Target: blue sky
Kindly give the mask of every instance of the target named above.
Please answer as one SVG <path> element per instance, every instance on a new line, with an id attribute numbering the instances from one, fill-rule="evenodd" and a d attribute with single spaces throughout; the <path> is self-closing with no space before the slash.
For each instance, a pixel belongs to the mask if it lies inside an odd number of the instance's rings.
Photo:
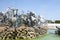
<path id="1" fill-rule="evenodd" d="M 13 7 L 19 9 L 20 12 L 20 10 L 24 10 L 25 13 L 28 9 L 29 10 L 34 11 L 36 15 L 40 15 L 44 16 L 44 18 L 52 20 L 54 19 L 55 20 L 60 20 L 60 0 L 0 0 L 0 11 L 7 11 L 5 10 L 9 7 Z"/>

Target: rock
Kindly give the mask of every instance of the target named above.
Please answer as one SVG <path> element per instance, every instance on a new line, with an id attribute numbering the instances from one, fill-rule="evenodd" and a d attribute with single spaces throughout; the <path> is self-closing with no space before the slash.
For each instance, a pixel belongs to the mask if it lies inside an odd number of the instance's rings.
<path id="1" fill-rule="evenodd" d="M 17 29 L 10 27 L 11 28 L 5 27 L 1 27 L 0 29 L 1 39 L 3 37 L 5 39 L 9 38 L 7 37 L 12 38 L 19 38 L 23 39 L 28 38 L 35 38 L 37 36 L 45 34 L 47 31 L 47 27 L 35 27 L 37 28 L 31 27 L 21 26 L 19 27 L 15 28 Z"/>

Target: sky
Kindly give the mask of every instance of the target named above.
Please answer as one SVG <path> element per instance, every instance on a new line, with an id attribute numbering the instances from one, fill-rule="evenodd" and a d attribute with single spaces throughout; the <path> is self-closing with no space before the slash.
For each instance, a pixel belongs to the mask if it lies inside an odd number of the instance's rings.
<path id="1" fill-rule="evenodd" d="M 45 19 L 52 20 L 60 20 L 60 0 L 0 0 L 0 11 L 1 11 L 5 12 L 8 7 L 16 8 L 20 10 L 18 11 L 24 10 L 22 11 L 27 12 L 29 9 L 29 11 L 33 11 L 36 15 L 42 15 Z"/>

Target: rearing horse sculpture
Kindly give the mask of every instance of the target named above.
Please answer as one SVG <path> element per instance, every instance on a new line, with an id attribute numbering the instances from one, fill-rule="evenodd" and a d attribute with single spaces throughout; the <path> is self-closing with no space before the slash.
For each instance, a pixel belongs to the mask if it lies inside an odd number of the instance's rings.
<path id="1" fill-rule="evenodd" d="M 34 13 L 32 12 L 30 12 L 28 16 L 30 17 L 28 18 L 30 21 L 31 26 L 32 28 L 35 24 L 36 26 L 36 21 L 37 21 Z"/>
<path id="2" fill-rule="evenodd" d="M 17 21 L 16 23 L 17 19 L 17 12 L 18 10 L 17 9 L 13 9 L 9 8 L 6 14 L 7 18 L 7 22 L 8 20 L 7 24 L 8 22 L 12 25 L 9 26 L 13 26 L 15 24 L 16 27 L 17 25 Z"/>
<path id="3" fill-rule="evenodd" d="M 47 24 L 47 20 L 42 17 L 43 16 L 38 16 L 38 22 L 39 20 L 38 24 L 41 26 L 42 24 L 42 26 Z"/>

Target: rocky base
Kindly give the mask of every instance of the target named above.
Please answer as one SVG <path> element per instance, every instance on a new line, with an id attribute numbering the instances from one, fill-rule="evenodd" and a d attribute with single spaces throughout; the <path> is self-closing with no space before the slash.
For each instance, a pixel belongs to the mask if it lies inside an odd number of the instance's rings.
<path id="1" fill-rule="evenodd" d="M 37 36 L 42 35 L 46 33 L 47 33 L 47 27 L 36 27 L 38 28 L 30 27 L 21 26 L 15 29 L 15 28 L 4 27 L 0 27 L 0 39 L 4 39 L 3 40 L 14 38 L 13 39 L 19 38 L 21 39 L 30 38 L 35 38 Z"/>

